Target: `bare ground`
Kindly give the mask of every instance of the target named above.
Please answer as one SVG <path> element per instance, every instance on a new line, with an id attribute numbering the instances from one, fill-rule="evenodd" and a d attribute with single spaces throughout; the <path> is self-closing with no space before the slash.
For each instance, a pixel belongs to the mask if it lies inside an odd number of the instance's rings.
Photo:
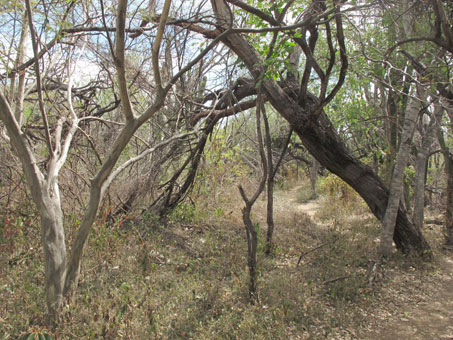
<path id="1" fill-rule="evenodd" d="M 442 250 L 442 244 L 433 244 L 436 259 L 433 264 L 426 265 L 414 264 L 413 266 L 407 263 L 401 264 L 405 259 L 396 259 L 385 268 L 385 273 L 378 293 L 380 297 L 373 306 L 364 307 L 363 311 L 368 321 L 352 338 L 367 340 L 400 340 L 404 339 L 417 340 L 453 340 L 453 259 L 452 252 Z M 315 214 L 323 207 L 324 201 L 316 200 L 305 203 L 298 203 L 296 199 L 297 192 L 301 187 L 297 186 L 289 190 L 278 194 L 276 198 L 276 208 L 294 206 L 294 211 L 308 215 L 312 220 L 316 220 Z M 442 242 L 441 237 L 436 240 Z"/>

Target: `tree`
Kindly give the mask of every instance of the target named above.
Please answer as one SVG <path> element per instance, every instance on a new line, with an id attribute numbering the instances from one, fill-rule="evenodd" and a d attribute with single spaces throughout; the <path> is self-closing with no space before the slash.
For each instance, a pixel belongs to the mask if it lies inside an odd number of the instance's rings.
<path id="1" fill-rule="evenodd" d="M 15 102 L 10 102 L 5 94 L 6 85 L 0 94 L 0 118 L 5 126 L 11 144 L 22 165 L 33 199 L 41 216 L 42 245 L 44 257 L 46 297 L 50 323 L 55 324 L 58 320 L 63 302 L 63 296 L 68 294 L 77 286 L 83 251 L 101 202 L 111 182 L 127 167 L 145 157 L 158 148 L 190 135 L 191 131 L 175 134 L 153 146 L 149 145 L 136 155 L 128 158 L 119 166 L 117 164 L 124 155 L 124 151 L 136 132 L 152 117 L 160 111 L 173 84 L 186 72 L 202 59 L 217 42 L 212 43 L 179 68 L 178 72 L 164 83 L 159 59 L 166 23 L 169 17 L 171 0 L 165 1 L 153 41 L 151 55 L 151 66 L 153 78 L 152 95 L 148 97 L 148 103 L 142 110 L 132 103 L 135 94 L 131 93 L 126 40 L 126 22 L 128 14 L 128 0 L 119 0 L 116 12 L 112 14 L 117 27 L 113 28 L 107 26 L 108 17 L 101 1 L 101 8 L 90 8 L 95 12 L 102 12 L 103 30 L 113 60 L 116 85 L 107 88 L 106 93 L 113 89 L 118 91 L 121 104 L 122 126 L 92 179 L 90 179 L 88 201 L 68 258 L 63 224 L 64 220 L 60 194 L 59 175 L 67 159 L 76 135 L 86 121 L 98 119 L 92 116 L 83 116 L 84 106 L 76 107 L 73 93 L 76 63 L 83 55 L 84 48 L 88 43 L 89 33 L 83 36 L 83 32 L 96 33 L 101 29 L 89 25 L 93 22 L 89 8 L 92 4 L 70 2 L 63 9 L 63 14 L 55 7 L 39 8 L 47 17 L 43 25 L 52 20 L 58 22 L 60 28 L 56 32 L 54 38 L 40 49 L 40 39 L 49 34 L 39 36 L 35 27 L 35 22 L 38 18 L 37 10 L 27 0 L 23 17 L 27 17 L 33 48 L 33 58 L 21 65 L 22 38 L 17 54 L 18 61 L 13 69 L 8 71 L 5 79 L 13 79 L 17 73 L 22 74 L 29 66 L 34 65 L 34 74 L 45 143 L 42 149 L 36 149 L 31 146 L 26 135 L 21 128 L 20 119 L 23 114 L 23 88 L 20 81 Z M 56 116 L 49 113 L 45 101 L 50 96 L 48 83 L 50 72 L 56 72 L 58 76 L 66 81 L 66 111 Z M 51 70 L 46 58 L 48 52 L 51 59 L 54 55 L 50 51 L 58 46 L 59 42 L 65 42 L 66 36 L 72 43 L 68 49 L 62 44 L 62 49 L 69 57 L 66 64 L 56 64 L 55 70 Z M 78 11 L 80 15 L 81 25 L 69 21 L 71 14 Z M 44 167 L 38 161 L 39 152 L 45 152 Z M 26 35 L 27 20 L 22 20 L 22 36 Z M 111 109 L 109 105 L 99 110 L 107 112 Z M 116 33 L 113 41 L 110 35 L 110 31 Z M 82 39 L 75 38 L 82 32 Z M 40 30 L 49 30 L 46 25 Z M 15 89 L 13 80 L 10 88 Z"/>
<path id="2" fill-rule="evenodd" d="M 350 154 L 344 144 L 339 138 L 323 109 L 333 98 L 341 87 L 345 77 L 348 63 L 343 31 L 342 16 L 338 2 L 327 8 L 327 2 L 314 2 L 302 20 L 291 26 L 283 27 L 269 14 L 239 1 L 227 1 L 259 17 L 265 25 L 263 29 L 244 29 L 245 32 L 283 31 L 296 43 L 301 46 L 306 58 L 305 68 L 299 84 L 290 81 L 280 82 L 268 78 L 263 83 L 266 95 L 273 106 L 290 124 L 305 146 L 318 161 L 330 171 L 338 175 L 356 190 L 365 201 L 378 219 L 383 220 L 389 195 L 388 189 L 372 170 Z M 230 33 L 222 38 L 222 42 L 238 55 L 253 77 L 258 78 L 264 65 L 260 55 L 241 33 L 241 29 L 231 32 L 232 13 L 225 2 L 212 0 L 212 4 L 217 19 L 218 27 L 217 31 L 201 31 L 207 36 L 217 36 L 221 32 Z M 399 207 L 394 238 L 398 248 L 408 253 L 413 248 L 418 254 L 426 254 L 429 250 L 429 246 L 421 233 L 408 219 L 405 211 Z M 329 61 L 324 71 L 313 54 L 316 46 L 318 27 L 317 21 L 324 19 Z M 335 37 L 340 54 L 340 63 L 335 85 L 330 85 L 331 91 L 327 94 L 328 85 L 335 63 L 336 57 L 333 41 Z M 314 69 L 321 82 L 318 97 L 307 90 L 310 74 Z M 326 19 L 333 13 L 332 19 L 336 26 L 336 33 L 334 38 L 330 25 L 331 21 Z M 284 16 L 293 2 L 288 2 L 279 14 Z M 307 42 L 306 37 L 309 30 L 311 39 Z"/>

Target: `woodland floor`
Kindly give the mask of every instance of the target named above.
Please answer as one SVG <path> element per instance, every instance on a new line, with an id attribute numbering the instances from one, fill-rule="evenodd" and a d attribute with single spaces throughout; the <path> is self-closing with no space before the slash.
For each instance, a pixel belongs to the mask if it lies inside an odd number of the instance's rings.
<path id="1" fill-rule="evenodd" d="M 252 218 L 261 231 L 258 259 L 260 272 L 259 284 L 260 303 L 253 306 L 248 303 L 247 290 L 246 244 L 240 209 L 242 202 L 236 190 L 217 191 L 215 200 L 196 210 L 190 206 L 184 206 L 176 212 L 171 223 L 165 226 L 152 226 L 152 220 L 145 220 L 112 224 L 101 221 L 96 224 L 86 251 L 80 284 L 75 298 L 65 306 L 64 321 L 54 334 L 59 340 L 86 339 L 174 340 L 181 339 L 290 340 L 453 340 L 453 253 L 443 248 L 441 225 L 427 225 L 423 231 L 432 246 L 435 260 L 429 264 L 396 253 L 383 267 L 383 275 L 372 289 L 367 285 L 367 274 L 373 262 L 380 235 L 380 225 L 357 196 L 348 190 L 339 190 L 332 182 L 333 192 L 325 189 L 318 200 L 305 200 L 310 185 L 298 184 L 285 190 L 280 189 L 275 192 L 275 251 L 269 258 L 263 254 L 266 202 L 260 198 L 253 210 Z M 4 229 L 2 238 L 10 243 L 0 254 L 0 340 L 15 340 L 30 328 L 43 327 L 45 318 L 42 257 L 39 247 L 39 230 L 36 219 L 30 224 L 16 220 L 7 237 Z M 441 219 L 438 212 L 430 210 L 427 219 Z M 68 230 L 69 243 L 74 232 Z"/>
<path id="2" fill-rule="evenodd" d="M 376 305 L 374 310 L 368 311 L 367 316 L 369 322 L 362 331 L 357 332 L 358 338 L 366 340 L 400 340 L 404 339 L 417 340 L 453 340 L 453 253 L 447 250 L 435 249 L 436 259 L 425 275 L 420 276 L 420 272 L 415 274 L 416 268 L 410 265 L 403 271 L 387 268 L 386 270 L 385 287 L 381 290 L 382 297 Z M 294 209 L 306 214 L 316 221 L 316 213 L 324 207 L 321 199 L 299 204 L 295 198 L 301 187 L 297 186 L 286 192 L 281 192 L 276 196 L 276 207 L 283 207 L 294 206 Z"/>

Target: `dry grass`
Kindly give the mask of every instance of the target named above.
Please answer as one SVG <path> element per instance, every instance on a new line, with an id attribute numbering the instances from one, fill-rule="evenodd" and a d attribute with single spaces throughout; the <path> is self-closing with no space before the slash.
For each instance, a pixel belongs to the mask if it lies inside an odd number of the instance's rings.
<path id="1" fill-rule="evenodd" d="M 387 275 L 379 286 L 372 290 L 366 286 L 366 276 L 376 248 L 379 226 L 355 197 L 346 199 L 325 194 L 319 210 L 312 220 L 306 213 L 295 210 L 291 191 L 277 192 L 276 211 L 275 250 L 271 257 L 264 256 L 261 242 L 259 256 L 259 284 L 260 304 L 252 306 L 247 301 L 246 239 L 240 217 L 241 202 L 235 189 L 220 194 L 222 210 L 204 201 L 201 207 L 184 207 L 173 216 L 181 222 L 156 227 L 154 221 L 143 220 L 120 226 L 96 225 L 85 254 L 80 285 L 74 299 L 66 303 L 63 322 L 55 333 L 58 339 L 338 339 L 368 339 L 362 335 L 377 327 L 371 317 L 379 316 L 375 310 L 382 310 L 393 296 L 414 294 L 411 288 L 417 280 L 433 281 L 436 277 L 432 267 L 410 263 L 405 259 L 398 259 L 387 265 Z M 17 227 L 10 239 L 14 245 L 1 253 L 0 274 L 0 340 L 15 339 L 31 326 L 44 325 L 45 305 L 42 285 L 43 272 L 38 229 L 33 225 Z M 253 213 L 261 228 L 263 240 L 265 202 L 260 199 Z M 296 266 L 300 255 L 322 244 L 326 245 L 302 257 L 300 265 Z M 429 238 L 436 243 L 438 232 L 428 231 Z M 184 219 L 184 214 L 190 214 L 190 218 Z"/>

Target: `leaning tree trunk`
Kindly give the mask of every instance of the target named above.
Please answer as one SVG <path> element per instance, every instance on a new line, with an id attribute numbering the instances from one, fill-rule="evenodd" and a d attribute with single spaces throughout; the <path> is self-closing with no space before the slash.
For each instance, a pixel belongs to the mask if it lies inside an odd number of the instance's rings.
<path id="1" fill-rule="evenodd" d="M 316 113 L 317 99 L 309 95 L 305 103 L 301 103 L 289 95 L 274 80 L 267 80 L 262 82 L 266 94 L 274 108 L 288 121 L 293 129 L 298 135 L 306 148 L 326 169 L 337 175 L 352 187 L 365 201 L 373 213 L 379 220 L 383 220 L 389 196 L 389 190 L 371 168 L 352 156 L 341 139 L 324 111 Z M 400 206 L 397 216 L 395 231 L 393 238 L 398 248 L 406 253 L 413 249 L 419 254 L 427 254 L 430 250 L 429 245 L 421 233 L 408 218 L 405 210 Z M 221 41 L 239 56 L 254 78 L 258 79 L 261 73 L 263 62 L 257 51 L 239 34 L 228 34 Z M 231 14 L 222 0 L 211 0 L 219 23 L 226 29 L 231 20 L 227 16 Z M 297 89 L 298 83 L 287 82 L 292 87 Z"/>
<path id="2" fill-rule="evenodd" d="M 411 98 L 405 115 L 403 131 L 402 132 L 400 144 L 392 177 L 389 197 L 385 214 L 382 223 L 382 228 L 380 250 L 380 255 L 387 257 L 391 255 L 393 242 L 393 236 L 395 228 L 395 224 L 400 204 L 401 195 L 402 195 L 404 187 L 404 178 L 407 161 L 410 151 L 411 143 L 416 121 L 419 113 L 419 106 L 415 99 Z"/>

